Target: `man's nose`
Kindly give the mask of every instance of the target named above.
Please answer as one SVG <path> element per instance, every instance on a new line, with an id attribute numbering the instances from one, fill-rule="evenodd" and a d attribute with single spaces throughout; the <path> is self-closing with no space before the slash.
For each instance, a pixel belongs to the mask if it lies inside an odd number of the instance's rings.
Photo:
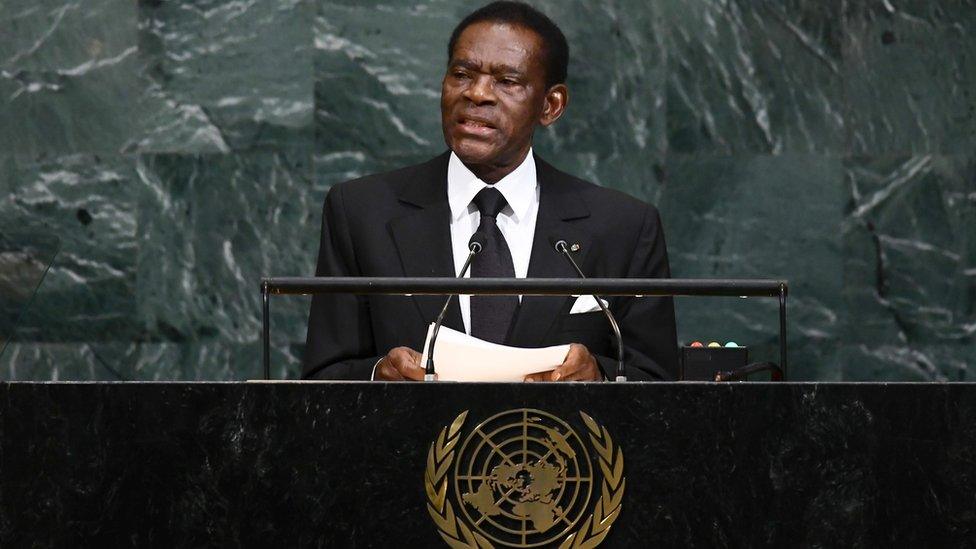
<path id="1" fill-rule="evenodd" d="M 465 97 L 477 105 L 488 104 L 493 104 L 496 100 L 493 78 L 489 75 L 479 75 L 472 80 L 471 85 L 467 87 L 464 93 Z"/>

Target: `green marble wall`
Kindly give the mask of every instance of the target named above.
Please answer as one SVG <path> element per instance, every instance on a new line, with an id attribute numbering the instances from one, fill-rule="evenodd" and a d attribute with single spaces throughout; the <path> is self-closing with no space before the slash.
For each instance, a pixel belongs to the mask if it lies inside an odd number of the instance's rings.
<path id="1" fill-rule="evenodd" d="M 0 9 L 0 230 L 57 234 L 63 242 L 60 254 L 0 362 L 0 377 L 7 379 L 241 379 L 260 375 L 259 277 L 312 274 L 322 198 L 332 183 L 425 159 L 443 150 L 437 105 L 447 37 L 455 22 L 480 2 L 444 0 L 402 2 L 299 0 L 253 2 L 140 0 L 5 0 Z M 976 5 L 973 0 L 624 0 L 596 2 L 549 0 L 534 2 L 562 25 L 572 45 L 570 111 L 537 141 L 539 152 L 564 169 L 655 203 L 662 211 L 676 277 L 783 277 L 791 280 L 791 335 L 793 378 L 816 380 L 972 380 L 976 311 Z M 681 339 L 734 339 L 772 357 L 777 321 L 774 302 L 759 300 L 677 301 Z M 298 376 L 308 300 L 284 297 L 274 302 L 274 373 L 281 378 Z"/>

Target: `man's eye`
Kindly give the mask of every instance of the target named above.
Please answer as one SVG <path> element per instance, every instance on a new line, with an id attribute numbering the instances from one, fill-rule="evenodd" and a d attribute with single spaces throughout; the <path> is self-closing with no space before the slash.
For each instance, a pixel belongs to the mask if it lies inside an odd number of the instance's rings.
<path id="1" fill-rule="evenodd" d="M 517 85 L 520 83 L 518 81 L 510 78 L 504 78 L 499 81 L 504 85 L 508 86 L 512 86 Z"/>
<path id="2" fill-rule="evenodd" d="M 459 79 L 464 79 L 468 77 L 467 73 L 466 73 L 462 71 L 456 71 L 452 73 L 452 77 Z"/>

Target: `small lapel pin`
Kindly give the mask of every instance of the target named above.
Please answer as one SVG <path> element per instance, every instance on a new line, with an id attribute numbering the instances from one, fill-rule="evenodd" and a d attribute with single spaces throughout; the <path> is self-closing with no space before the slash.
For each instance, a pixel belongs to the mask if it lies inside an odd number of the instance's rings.
<path id="1" fill-rule="evenodd" d="M 578 252 L 581 248 L 580 244 L 578 243 L 573 243 L 570 248 L 572 252 Z"/>

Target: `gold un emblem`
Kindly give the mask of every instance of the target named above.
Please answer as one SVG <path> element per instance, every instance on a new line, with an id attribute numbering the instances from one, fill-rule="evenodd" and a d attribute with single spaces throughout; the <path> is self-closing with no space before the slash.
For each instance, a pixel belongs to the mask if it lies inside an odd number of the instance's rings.
<path id="1" fill-rule="evenodd" d="M 614 444 L 607 430 L 587 414 L 579 412 L 587 431 L 585 441 L 563 420 L 544 411 L 525 408 L 499 413 L 481 422 L 461 441 L 462 431 L 468 412 L 464 411 L 448 426 L 444 427 L 430 447 L 424 480 L 429 512 L 441 536 L 451 547 L 483 549 L 499 546 L 524 548 L 557 546 L 561 548 L 594 547 L 603 541 L 620 512 L 625 487 L 623 454 Z"/>

